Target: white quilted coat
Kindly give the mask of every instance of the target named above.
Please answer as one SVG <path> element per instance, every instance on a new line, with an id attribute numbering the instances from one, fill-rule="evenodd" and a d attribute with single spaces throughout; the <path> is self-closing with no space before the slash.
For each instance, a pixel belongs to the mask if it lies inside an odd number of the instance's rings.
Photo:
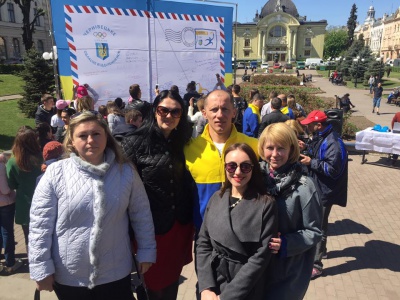
<path id="1" fill-rule="evenodd" d="M 32 203 L 30 214 L 29 253 L 30 274 L 33 280 L 39 281 L 52 274 L 58 283 L 70 286 L 85 286 L 91 288 L 97 285 L 112 282 L 123 278 L 131 272 L 132 263 L 131 250 L 128 232 L 128 212 L 138 245 L 137 258 L 139 262 L 156 262 L 156 243 L 154 237 L 154 228 L 148 199 L 141 180 L 136 171 L 129 164 L 119 165 L 114 162 L 114 153 L 107 148 L 105 162 L 97 166 L 92 165 L 82 160 L 74 154 L 69 158 L 50 165 L 36 188 Z"/>

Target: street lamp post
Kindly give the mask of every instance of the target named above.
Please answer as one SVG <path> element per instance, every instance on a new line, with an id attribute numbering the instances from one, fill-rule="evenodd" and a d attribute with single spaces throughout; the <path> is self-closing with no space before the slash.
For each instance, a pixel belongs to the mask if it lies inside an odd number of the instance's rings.
<path id="1" fill-rule="evenodd" d="M 331 72 L 330 68 L 330 64 L 329 62 L 327 66 L 328 70 L 328 80 L 330 77 L 330 70 Z M 331 62 L 334 58 L 330 57 L 329 57 L 327 61 Z"/>
<path id="2" fill-rule="evenodd" d="M 57 61 L 58 57 L 57 52 L 57 47 L 55 46 L 53 46 L 53 48 L 52 52 L 44 52 L 42 55 L 43 59 L 48 60 L 52 60 L 53 62 L 53 68 L 55 83 L 55 88 L 58 99 L 62 97 L 59 86 L 59 79 Z"/>
<path id="3" fill-rule="evenodd" d="M 355 82 L 354 86 L 355 88 L 357 87 L 358 73 L 359 69 L 359 65 L 360 61 L 364 61 L 364 58 L 360 59 L 360 56 L 358 56 L 354 59 L 353 60 L 355 63 L 356 61 L 356 71 Z"/>

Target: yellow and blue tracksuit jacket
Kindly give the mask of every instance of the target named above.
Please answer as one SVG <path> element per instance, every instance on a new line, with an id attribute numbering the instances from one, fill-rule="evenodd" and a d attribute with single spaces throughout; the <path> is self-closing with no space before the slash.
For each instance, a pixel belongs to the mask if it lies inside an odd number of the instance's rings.
<path id="1" fill-rule="evenodd" d="M 252 104 L 249 104 L 247 109 L 245 111 L 243 117 L 243 133 L 248 136 L 253 137 L 257 137 L 258 135 L 258 131 L 261 120 L 260 111 L 260 109 L 256 106 Z"/>
<path id="2" fill-rule="evenodd" d="M 197 230 L 200 230 L 206 208 L 209 200 L 213 194 L 221 188 L 221 184 L 225 181 L 224 156 L 220 155 L 209 134 L 209 124 L 206 124 L 203 134 L 192 140 L 185 146 L 184 153 L 185 153 L 186 165 L 192 176 L 197 186 L 197 194 L 194 198 L 194 223 Z M 231 134 L 226 142 L 222 153 L 224 153 L 226 148 L 235 143 L 245 143 L 251 146 L 257 155 L 258 157 L 258 140 L 247 136 L 237 131 L 233 124 Z"/>

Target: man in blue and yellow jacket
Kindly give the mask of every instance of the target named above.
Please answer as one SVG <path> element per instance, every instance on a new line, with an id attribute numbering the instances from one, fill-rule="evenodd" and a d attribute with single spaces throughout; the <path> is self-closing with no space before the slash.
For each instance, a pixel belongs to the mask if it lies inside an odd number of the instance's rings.
<path id="1" fill-rule="evenodd" d="M 251 137 L 258 137 L 258 133 L 261 120 L 260 113 L 260 111 L 264 104 L 264 98 L 261 94 L 257 93 L 253 97 L 250 102 L 247 109 L 245 111 L 243 117 L 243 133 L 248 136 Z"/>
<path id="2" fill-rule="evenodd" d="M 209 121 L 202 134 L 188 143 L 184 149 L 187 167 L 196 183 L 198 195 L 195 197 L 194 210 L 194 222 L 197 230 L 200 230 L 206 207 L 211 196 L 220 189 L 221 183 L 225 181 L 224 158 L 223 153 L 226 148 L 235 143 L 246 143 L 251 146 L 257 154 L 257 139 L 249 137 L 243 134 L 238 132 L 232 122 L 236 113 L 232 96 L 224 90 L 215 90 L 208 95 L 205 100 L 203 116 Z"/>

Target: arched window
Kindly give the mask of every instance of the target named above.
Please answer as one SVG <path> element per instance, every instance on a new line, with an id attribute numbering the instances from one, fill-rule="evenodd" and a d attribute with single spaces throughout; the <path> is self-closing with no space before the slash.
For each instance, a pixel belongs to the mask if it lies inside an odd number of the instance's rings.
<path id="1" fill-rule="evenodd" d="M 37 50 L 41 55 L 44 51 L 44 45 L 42 40 L 38 40 L 37 43 Z"/>
<path id="2" fill-rule="evenodd" d="M 4 38 L 2 37 L 0 37 L 0 61 L 2 60 L 6 60 L 8 58 L 7 55 L 6 46 L 6 42 Z"/>
<path id="3" fill-rule="evenodd" d="M 19 40 L 17 38 L 13 38 L 13 55 L 16 59 L 17 58 L 21 57 L 20 47 Z"/>
<path id="4" fill-rule="evenodd" d="M 274 27 L 269 31 L 269 36 L 272 37 L 282 37 L 286 36 L 286 29 L 283 27 L 279 25 L 278 25 Z"/>

